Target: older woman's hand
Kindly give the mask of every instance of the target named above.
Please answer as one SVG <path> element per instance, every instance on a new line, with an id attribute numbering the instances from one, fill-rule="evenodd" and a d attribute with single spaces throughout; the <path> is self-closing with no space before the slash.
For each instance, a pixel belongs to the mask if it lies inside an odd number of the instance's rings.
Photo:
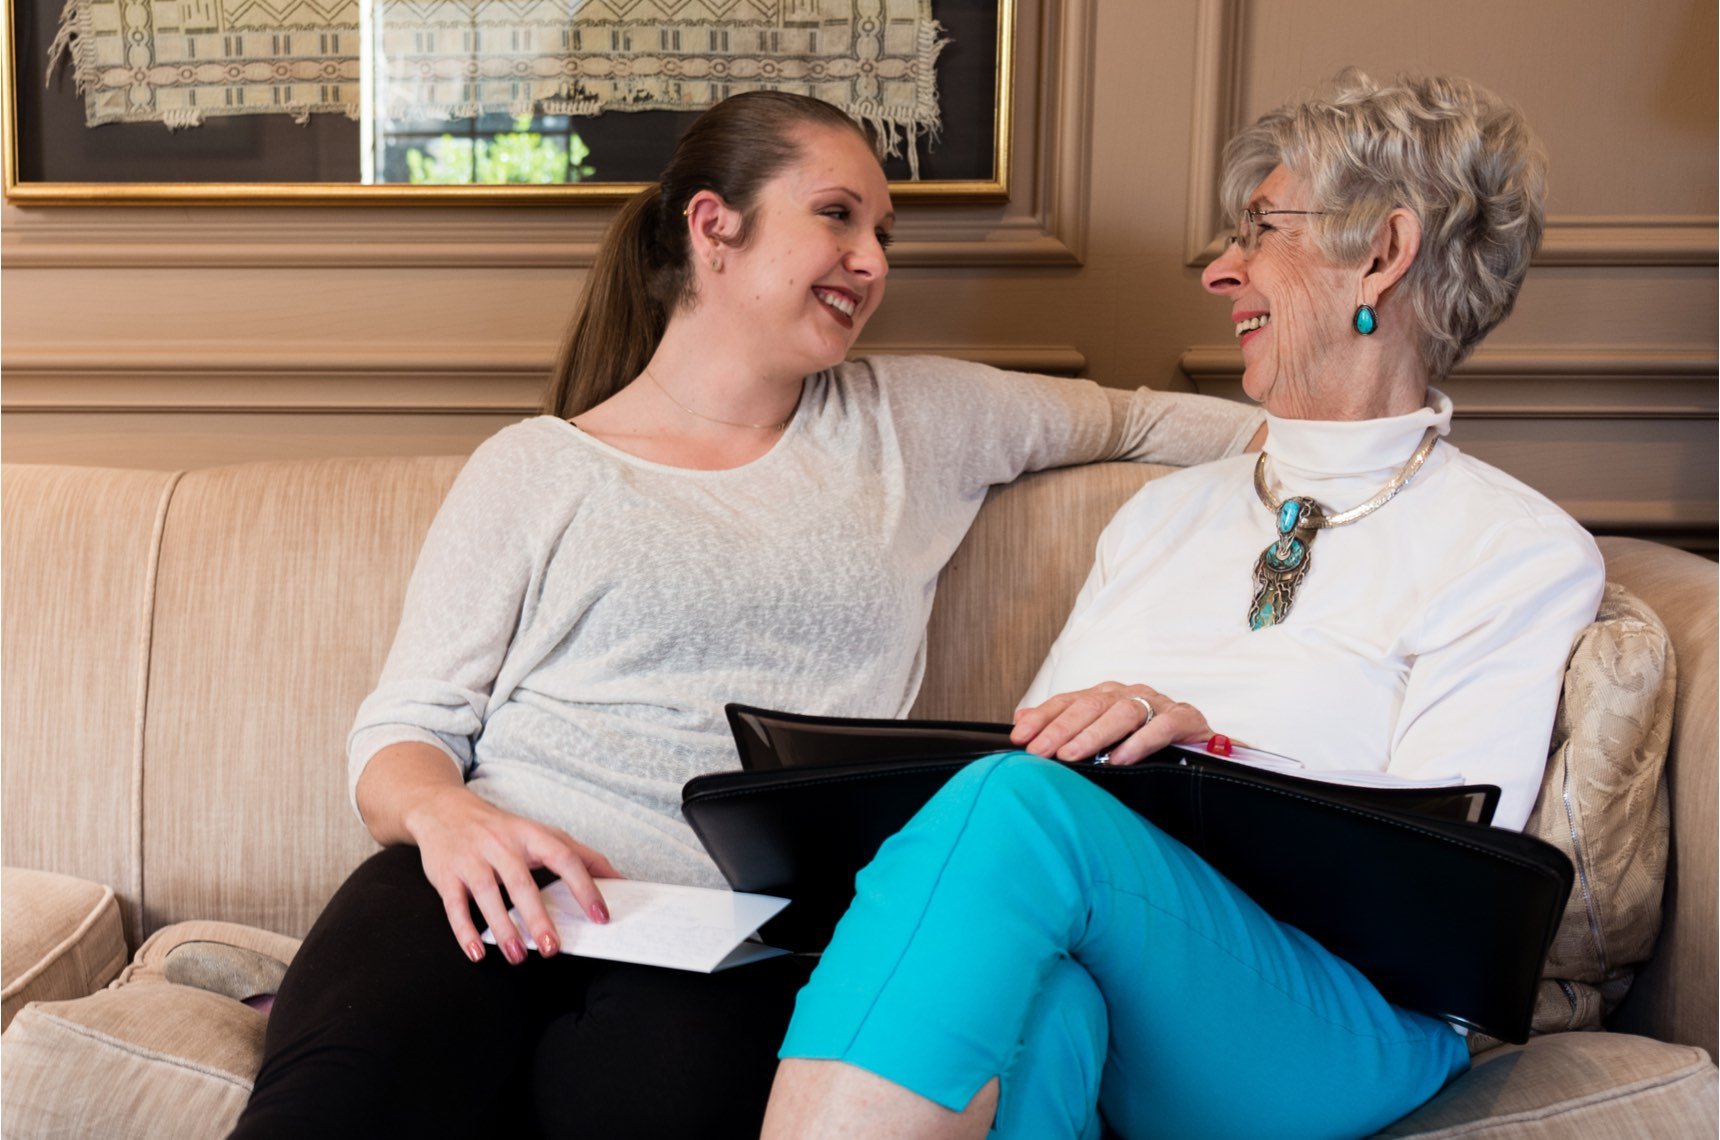
<path id="1" fill-rule="evenodd" d="M 1148 686 L 1106 682 L 1084 690 L 1056 695 L 1037 706 L 1016 710 L 1011 742 L 1033 754 L 1068 761 L 1086 759 L 1109 749 L 1109 764 L 1130 765 L 1174 742 L 1208 739 L 1214 733 L 1203 714 L 1192 705 L 1174 701 Z"/>

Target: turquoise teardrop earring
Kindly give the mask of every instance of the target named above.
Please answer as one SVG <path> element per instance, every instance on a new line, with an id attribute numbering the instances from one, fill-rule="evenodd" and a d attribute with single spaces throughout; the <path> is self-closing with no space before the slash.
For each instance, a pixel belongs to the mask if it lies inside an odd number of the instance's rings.
<path id="1" fill-rule="evenodd" d="M 1372 306 L 1365 304 L 1360 304 L 1356 310 L 1353 319 L 1353 326 L 1356 332 L 1363 336 L 1372 335 L 1378 327 L 1377 314 Z"/>

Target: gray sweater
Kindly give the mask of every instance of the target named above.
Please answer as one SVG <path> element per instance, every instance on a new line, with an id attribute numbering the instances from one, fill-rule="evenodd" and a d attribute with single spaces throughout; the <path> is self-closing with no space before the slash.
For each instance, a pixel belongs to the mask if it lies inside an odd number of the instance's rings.
<path id="1" fill-rule="evenodd" d="M 1186 465 L 1237 452 L 1261 420 L 1240 404 L 1144 389 L 1130 394 L 1085 382 L 1019 375 L 940 357 L 888 357 L 851 363 L 809 378 L 795 418 L 771 452 L 744 466 L 719 472 L 672 468 L 623 453 L 550 416 L 507 427 L 476 450 L 432 524 L 410 582 L 402 620 L 377 689 L 361 704 L 348 744 L 351 787 L 376 751 L 396 742 L 425 742 L 449 754 L 475 793 L 499 807 L 562 828 L 635 878 L 710 886 L 724 883 L 679 812 L 680 788 L 691 776 L 737 766 L 722 709 L 728 701 L 823 715 L 902 716 L 922 679 L 925 628 L 937 575 L 966 532 L 990 486 L 1032 470 L 1119 457 Z"/>

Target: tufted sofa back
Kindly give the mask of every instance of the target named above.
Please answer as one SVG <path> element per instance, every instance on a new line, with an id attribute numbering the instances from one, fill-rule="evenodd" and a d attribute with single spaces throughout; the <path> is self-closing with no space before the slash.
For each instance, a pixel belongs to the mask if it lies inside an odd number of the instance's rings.
<path id="1" fill-rule="evenodd" d="M 63 872 L 115 887 L 132 944 L 168 923 L 196 918 L 234 921 L 301 936 L 348 870 L 375 847 L 346 802 L 343 742 L 353 711 L 374 682 L 396 625 L 415 551 L 462 461 L 457 457 L 277 461 L 180 473 L 11 465 L 0 476 L 5 621 L 2 639 L 4 864 Z M 942 578 L 929 634 L 927 674 L 916 715 L 1005 719 L 1055 636 L 1087 571 L 1097 533 L 1119 504 L 1162 468 L 1114 464 L 1036 474 L 995 490 Z M 1715 576 L 1710 562 L 1638 540 L 1603 539 L 1610 576 L 1650 603 L 1673 634 L 1680 684 L 1669 767 L 1675 848 L 1662 943 L 1615 1020 L 1619 1027 L 1715 1049 Z"/>

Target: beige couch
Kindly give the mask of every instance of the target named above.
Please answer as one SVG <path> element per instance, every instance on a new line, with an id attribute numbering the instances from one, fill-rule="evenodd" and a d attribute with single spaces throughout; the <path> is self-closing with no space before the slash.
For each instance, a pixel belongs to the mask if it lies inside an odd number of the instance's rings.
<path id="1" fill-rule="evenodd" d="M 461 460 L 424 458 L 265 463 L 184 473 L 12 466 L 4 472 L 4 1036 L 0 1041 L 5 1136 L 220 1136 L 243 1104 L 258 1058 L 265 1017 L 233 999 L 164 980 L 163 961 L 175 945 L 194 940 L 240 943 L 286 958 L 344 874 L 373 848 L 346 802 L 342 743 L 351 713 L 379 671 L 418 542 Z M 1660 944 L 1606 1033 L 1559 1033 L 1481 1055 L 1473 1071 L 1390 1132 L 1395 1135 L 1714 1136 L 1716 1006 L 1715 565 L 1640 541 L 1604 540 L 1610 576 L 1646 599 L 1671 628 L 1680 670 L 1670 769 L 1674 848 Z M 1034 476 L 994 493 L 940 588 L 921 715 L 1004 717 L 1065 615 L 1103 520 L 1153 469 L 1113 465 Z"/>

